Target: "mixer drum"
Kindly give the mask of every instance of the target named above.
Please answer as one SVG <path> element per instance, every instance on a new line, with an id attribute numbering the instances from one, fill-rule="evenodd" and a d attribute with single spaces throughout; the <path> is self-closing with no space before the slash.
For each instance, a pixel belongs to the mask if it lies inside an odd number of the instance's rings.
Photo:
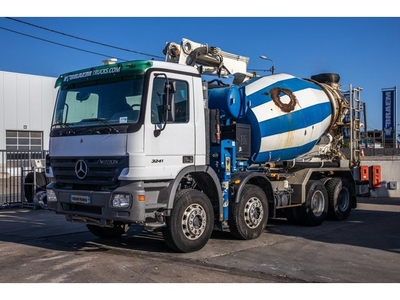
<path id="1" fill-rule="evenodd" d="M 251 104 L 244 119 L 252 126 L 252 147 L 253 153 L 252 160 L 255 162 L 278 161 L 294 159 L 310 151 L 330 126 L 332 111 L 330 100 L 320 86 L 308 81 L 285 74 L 278 74 L 254 79 L 245 84 L 245 94 Z"/>

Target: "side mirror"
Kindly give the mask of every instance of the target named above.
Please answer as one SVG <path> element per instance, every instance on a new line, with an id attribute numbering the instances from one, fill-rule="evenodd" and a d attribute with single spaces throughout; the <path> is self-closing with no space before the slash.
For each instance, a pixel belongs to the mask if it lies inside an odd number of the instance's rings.
<path id="1" fill-rule="evenodd" d="M 174 100 L 176 89 L 176 82 L 174 81 L 168 81 L 168 79 L 165 83 L 164 88 L 163 102 L 164 108 L 164 116 L 166 117 L 165 122 L 169 121 L 174 122 L 175 120 L 175 100 Z"/>
<path id="2" fill-rule="evenodd" d="M 170 93 L 174 94 L 176 91 L 176 83 L 175 81 L 171 81 L 167 80 L 164 85 L 164 92 L 165 94 Z"/>
<path id="3" fill-rule="evenodd" d="M 166 126 L 168 121 L 175 122 L 175 104 L 174 97 L 176 89 L 176 81 L 170 81 L 165 73 L 154 73 L 155 77 L 162 76 L 165 78 L 162 99 L 162 120 L 162 124 L 160 128 L 160 124 L 156 124 L 156 129 L 155 127 L 154 134 L 157 138 L 163 130 L 164 130 Z"/>

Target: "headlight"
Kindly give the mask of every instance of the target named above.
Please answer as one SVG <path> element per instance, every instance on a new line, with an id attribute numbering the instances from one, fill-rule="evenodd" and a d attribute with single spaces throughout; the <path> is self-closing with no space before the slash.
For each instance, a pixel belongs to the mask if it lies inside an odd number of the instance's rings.
<path id="1" fill-rule="evenodd" d="M 131 206 L 131 202 L 132 196 L 129 194 L 114 194 L 112 198 L 111 205 L 111 207 L 116 208 L 127 208 Z"/>
<path id="2" fill-rule="evenodd" d="M 55 191 L 52 189 L 47 189 L 46 192 L 47 202 L 56 202 L 58 201 L 56 195 Z"/>

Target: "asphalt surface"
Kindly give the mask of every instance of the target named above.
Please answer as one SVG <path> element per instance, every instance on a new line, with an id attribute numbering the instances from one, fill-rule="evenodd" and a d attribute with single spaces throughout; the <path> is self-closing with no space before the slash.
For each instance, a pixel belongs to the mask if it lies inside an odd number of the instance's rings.
<path id="1" fill-rule="evenodd" d="M 216 232 L 205 247 L 198 252 L 181 254 L 172 252 L 165 244 L 160 234 L 145 232 L 137 227 L 131 227 L 127 234 L 116 240 L 105 240 L 96 237 L 89 232 L 84 224 L 68 223 L 64 217 L 44 209 L 16 208 L 0 209 L 0 283 L 183 283 L 293 283 L 297 284 L 330 283 L 400 283 L 400 198 L 359 198 L 359 204 L 346 221 L 325 221 L 322 225 L 315 227 L 307 227 L 289 224 L 285 219 L 271 220 L 262 236 L 255 240 L 243 241 L 232 238 L 229 233 Z"/>

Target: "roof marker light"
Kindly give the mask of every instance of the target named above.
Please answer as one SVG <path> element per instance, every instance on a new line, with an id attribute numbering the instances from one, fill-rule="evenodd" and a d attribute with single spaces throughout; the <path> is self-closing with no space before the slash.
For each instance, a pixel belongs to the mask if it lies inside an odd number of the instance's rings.
<path id="1" fill-rule="evenodd" d="M 115 58 L 110 58 L 102 61 L 103 65 L 111 65 L 116 63 L 117 61 L 117 59 Z"/>

